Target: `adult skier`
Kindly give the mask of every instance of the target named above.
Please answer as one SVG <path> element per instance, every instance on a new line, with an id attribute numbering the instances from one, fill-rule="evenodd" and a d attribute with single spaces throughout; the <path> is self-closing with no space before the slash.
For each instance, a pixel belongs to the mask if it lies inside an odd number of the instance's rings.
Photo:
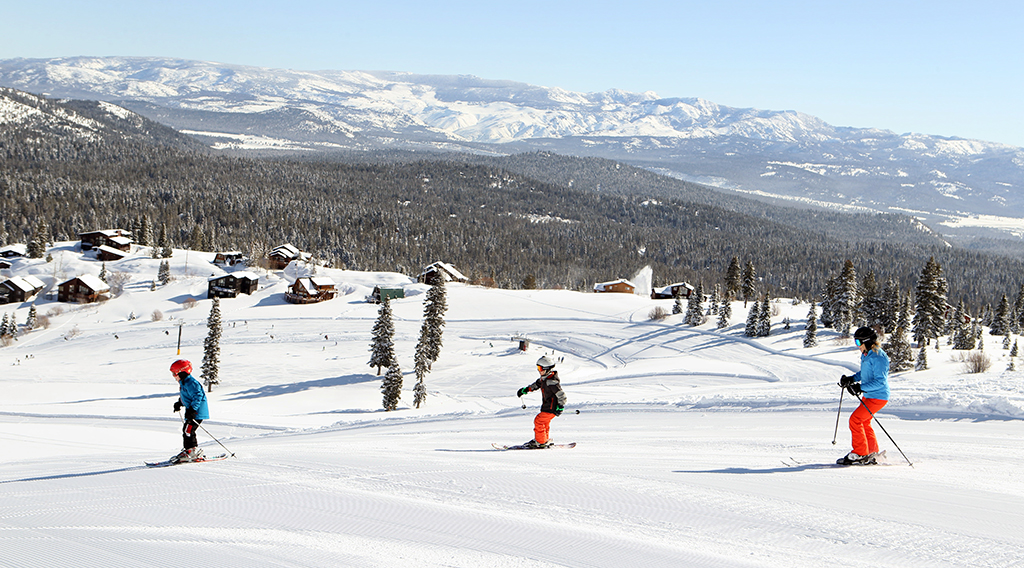
<path id="1" fill-rule="evenodd" d="M 871 425 L 872 416 L 887 404 L 890 394 L 888 382 L 890 360 L 886 353 L 880 348 L 878 336 L 874 330 L 868 327 L 860 327 L 855 331 L 854 341 L 861 353 L 861 370 L 851 376 L 842 375 L 839 385 L 854 396 L 863 395 L 858 406 L 849 419 L 852 443 L 852 451 L 836 462 L 843 465 L 875 464 L 879 449 L 875 433 Z"/>
<path id="2" fill-rule="evenodd" d="M 554 369 L 556 362 L 546 355 L 537 360 L 537 369 L 540 376 L 534 383 L 518 390 L 516 395 L 520 397 L 536 390 L 542 390 L 542 401 L 541 410 L 534 420 L 534 438 L 522 445 L 527 448 L 546 448 L 550 446 L 549 435 L 551 420 L 563 412 L 566 401 L 566 396 L 560 385 L 558 374 Z"/>
<path id="3" fill-rule="evenodd" d="M 192 368 L 190 361 L 182 359 L 173 362 L 170 367 L 170 371 L 174 376 L 179 385 L 180 400 L 175 401 L 173 406 L 174 412 L 178 412 L 185 407 L 185 418 L 182 430 L 183 434 L 183 449 L 175 456 L 170 459 L 170 463 L 192 462 L 203 458 L 203 452 L 198 447 L 196 432 L 201 422 L 209 417 L 207 399 L 202 386 L 191 374 Z"/>

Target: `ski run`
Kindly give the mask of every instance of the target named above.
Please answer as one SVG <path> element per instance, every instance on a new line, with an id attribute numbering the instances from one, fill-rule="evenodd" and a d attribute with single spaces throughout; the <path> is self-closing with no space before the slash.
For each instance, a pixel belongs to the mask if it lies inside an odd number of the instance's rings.
<path id="1" fill-rule="evenodd" d="M 552 290 L 504 290 L 449 283 L 441 355 L 425 378 L 428 397 L 419 409 L 413 407 L 413 359 L 427 287 L 399 274 L 318 269 L 338 285 L 339 297 L 319 304 L 288 304 L 282 297 L 303 267 L 259 273 L 259 291 L 223 301 L 219 383 L 208 396 L 211 415 L 198 437 L 207 455 L 235 454 L 222 461 L 156 469 L 143 464 L 173 456 L 181 448 L 180 419 L 171 409 L 178 389 L 167 368 L 178 357 L 192 360 L 199 378 L 211 301 L 206 299 L 208 277 L 223 274 L 210 253 L 175 250 L 170 284 L 151 286 L 161 262 L 142 254 L 106 264 L 106 270 L 131 276 L 123 294 L 102 304 L 61 304 L 41 294 L 34 304 L 50 325 L 24 334 L 0 351 L 0 566 L 104 568 L 179 564 L 225 568 L 282 567 L 821 567 L 1024 567 L 1024 474 L 1019 466 L 1024 414 L 1024 372 L 1011 370 L 1002 338 L 984 334 L 990 370 L 971 375 L 944 339 L 928 353 L 929 369 L 891 375 L 892 400 L 877 417 L 910 462 L 876 424 L 885 459 L 876 466 L 836 466 L 836 460 L 851 450 L 846 422 L 857 401 L 847 396 L 840 416 L 838 378 L 859 368 L 853 344 L 820 327 L 817 347 L 803 348 L 807 304 L 778 299 L 769 337 L 745 337 L 746 308 L 735 301 L 729 327 L 684 325 L 679 314 L 654 322 L 648 316 L 656 305 L 671 311 L 672 301 L 639 296 Z M 366 363 L 378 306 L 364 299 L 378 285 L 404 288 L 405 298 L 393 300 L 395 348 L 405 380 L 397 411 L 382 411 L 381 376 Z M 495 451 L 494 441 L 518 445 L 530 439 L 540 393 L 517 398 L 516 390 L 536 380 L 535 362 L 541 354 L 554 357 L 569 404 L 550 425 L 553 443 L 577 443 L 571 451 Z M 52 261 L 19 259 L 3 277 L 35 275 L 47 283 L 101 271 L 101 264 L 67 243 L 56 244 Z M 0 305 L 0 312 L 25 323 L 30 305 Z"/>

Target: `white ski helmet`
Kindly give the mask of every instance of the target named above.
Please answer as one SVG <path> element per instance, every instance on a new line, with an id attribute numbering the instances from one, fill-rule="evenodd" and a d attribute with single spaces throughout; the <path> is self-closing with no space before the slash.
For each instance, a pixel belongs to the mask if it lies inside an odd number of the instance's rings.
<path id="1" fill-rule="evenodd" d="M 555 361 L 548 356 L 544 355 L 537 360 L 537 366 L 545 370 L 546 371 L 551 369 L 556 365 Z"/>

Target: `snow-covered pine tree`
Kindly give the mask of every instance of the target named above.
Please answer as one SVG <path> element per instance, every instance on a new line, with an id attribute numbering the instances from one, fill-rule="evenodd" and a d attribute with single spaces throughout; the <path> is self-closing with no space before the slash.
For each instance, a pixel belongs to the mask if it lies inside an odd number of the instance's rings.
<path id="1" fill-rule="evenodd" d="M 751 298 L 755 298 L 757 294 L 757 280 L 755 268 L 752 261 L 748 261 L 743 272 L 741 290 L 744 301 L 744 307 L 746 307 L 747 303 Z"/>
<path id="2" fill-rule="evenodd" d="M 726 272 L 725 281 L 725 296 L 737 297 L 740 293 L 742 284 L 742 273 L 739 262 L 738 257 L 733 257 L 730 262 Z"/>
<path id="3" fill-rule="evenodd" d="M 745 330 L 745 335 L 749 337 L 756 337 L 758 331 L 757 324 L 760 312 L 759 302 L 755 300 L 753 305 L 749 307 Z"/>
<path id="4" fill-rule="evenodd" d="M 920 371 L 928 369 L 927 356 L 927 345 L 922 345 L 919 350 L 918 353 L 914 368 L 915 371 Z"/>
<path id="5" fill-rule="evenodd" d="M 1003 338 L 1002 348 L 1005 350 L 1009 350 L 1011 345 L 1011 334 L 1007 328 L 1007 330 Z"/>
<path id="6" fill-rule="evenodd" d="M 146 246 L 151 246 L 153 239 L 152 228 L 150 220 L 148 215 L 143 215 L 140 220 L 139 229 L 135 235 L 136 241 L 139 245 Z"/>
<path id="7" fill-rule="evenodd" d="M 771 307 L 770 296 L 767 292 L 762 300 L 757 319 L 756 328 L 757 337 L 766 337 L 770 335 L 771 329 Z"/>
<path id="8" fill-rule="evenodd" d="M 703 296 L 695 291 L 688 299 L 686 313 L 684 320 L 685 323 L 691 326 L 697 326 L 702 325 L 705 321 L 705 317 L 703 312 L 701 298 Z"/>
<path id="9" fill-rule="evenodd" d="M 40 220 L 37 225 L 27 246 L 27 254 L 29 258 L 41 258 L 46 255 L 47 246 L 49 242 L 49 230 L 47 225 L 44 221 Z"/>
<path id="10" fill-rule="evenodd" d="M 164 260 L 160 262 L 158 272 L 157 279 L 161 285 L 165 285 L 169 283 L 171 279 L 171 274 L 169 261 Z"/>
<path id="11" fill-rule="evenodd" d="M 862 281 L 860 289 L 860 303 L 858 314 L 865 326 L 871 327 L 880 326 L 885 330 L 883 323 L 884 315 L 884 307 L 881 287 L 877 283 L 876 276 L 873 271 L 869 271 Z"/>
<path id="12" fill-rule="evenodd" d="M 0 319 L 0 337 L 10 337 L 12 334 L 9 328 L 9 316 L 7 312 L 5 312 L 1 321 Z"/>
<path id="13" fill-rule="evenodd" d="M 804 347 L 808 348 L 817 346 L 817 340 L 816 336 L 817 328 L 817 317 L 815 304 L 812 301 L 807 317 L 807 323 L 805 329 L 805 335 L 803 343 Z"/>
<path id="14" fill-rule="evenodd" d="M 880 294 L 880 323 L 885 333 L 892 333 L 896 327 L 896 322 L 902 301 L 899 283 L 890 277 L 887 281 Z"/>
<path id="15" fill-rule="evenodd" d="M 392 310 L 389 298 L 382 294 L 381 304 L 378 313 L 378 317 L 372 329 L 372 339 L 370 348 L 371 356 L 368 365 L 377 368 L 377 375 L 381 375 L 381 369 L 387 367 L 389 370 L 396 361 L 394 349 L 394 326 Z"/>
<path id="16" fill-rule="evenodd" d="M 1008 335 L 1010 331 L 1010 321 L 1012 317 L 1011 308 L 1007 295 L 1003 294 L 999 303 L 993 315 L 990 325 L 990 335 Z"/>
<path id="17" fill-rule="evenodd" d="M 682 297 L 679 287 L 673 293 L 674 302 L 673 305 L 672 314 L 675 315 L 684 313 L 682 302 Z"/>
<path id="18" fill-rule="evenodd" d="M 910 324 L 909 315 L 911 298 L 907 297 L 899 311 L 895 331 L 889 337 L 889 341 L 883 344 L 883 348 L 890 357 L 890 372 L 906 371 L 912 367 L 913 355 L 907 335 Z"/>
<path id="19" fill-rule="evenodd" d="M 962 299 L 954 310 L 951 319 L 951 339 L 953 349 L 960 350 L 971 350 L 975 348 L 975 338 L 970 316 L 967 312 Z"/>
<path id="20" fill-rule="evenodd" d="M 401 396 L 401 391 L 403 383 L 403 377 L 397 361 L 392 360 L 388 366 L 388 369 L 383 379 L 381 389 L 383 396 L 383 407 L 385 411 L 391 411 L 396 410 Z"/>
<path id="21" fill-rule="evenodd" d="M 1019 355 L 1017 339 L 1016 341 L 1015 339 L 1009 355 L 1011 358 L 1016 357 Z"/>
<path id="22" fill-rule="evenodd" d="M 437 279 L 428 291 L 424 309 L 424 318 L 414 357 L 415 372 L 417 379 L 417 384 L 414 390 L 414 404 L 417 409 L 425 400 L 427 394 L 423 379 L 439 356 L 442 343 L 443 328 L 445 324 L 443 316 L 447 308 L 445 283 L 443 279 Z"/>
<path id="23" fill-rule="evenodd" d="M 948 287 L 946 280 L 942 275 L 941 267 L 932 256 L 923 269 L 916 288 L 916 299 L 917 305 L 912 324 L 912 332 L 915 342 L 919 343 L 923 342 L 927 343 L 939 336 L 944 326 Z"/>
<path id="24" fill-rule="evenodd" d="M 172 257 L 173 253 L 171 246 L 171 242 L 164 225 L 161 225 L 161 229 L 157 244 L 160 249 L 160 256 L 166 259 Z"/>
<path id="25" fill-rule="evenodd" d="M 26 329 L 30 331 L 35 329 L 37 320 L 37 312 L 36 307 L 34 304 L 30 306 L 26 322 Z"/>
<path id="26" fill-rule="evenodd" d="M 849 336 L 851 328 L 855 321 L 860 303 L 859 289 L 854 266 L 851 260 L 846 260 L 841 274 L 839 278 L 839 293 L 832 308 L 833 324 L 834 329 L 843 337 Z"/>
<path id="27" fill-rule="evenodd" d="M 102 281 L 106 283 L 107 282 L 108 274 L 105 263 L 104 261 L 101 265 L 101 270 L 98 276 L 98 278 Z"/>
<path id="28" fill-rule="evenodd" d="M 1024 283 L 1022 283 L 1013 307 L 1013 312 L 1010 324 L 1012 333 L 1019 334 L 1024 333 Z"/>
<path id="29" fill-rule="evenodd" d="M 719 306 L 722 297 L 721 288 L 719 284 L 715 284 L 713 287 L 711 297 L 709 302 L 710 306 L 710 310 L 709 315 L 718 315 Z"/>
<path id="30" fill-rule="evenodd" d="M 220 343 L 222 332 L 222 325 L 219 298 L 215 296 L 212 300 L 211 310 L 207 322 L 208 334 L 204 341 L 204 355 L 202 365 L 202 373 L 203 381 L 209 392 L 212 392 L 213 386 L 218 384 Z"/>
<path id="31" fill-rule="evenodd" d="M 726 293 L 723 297 L 718 312 L 719 317 L 717 324 L 717 329 L 723 329 L 729 325 L 732 313 L 731 302 L 732 299 L 730 294 Z"/>
<path id="32" fill-rule="evenodd" d="M 819 316 L 819 320 L 823 327 L 835 327 L 834 309 L 839 298 L 841 289 L 840 285 L 840 281 L 838 277 L 832 275 L 826 282 L 824 290 L 821 296 L 821 311 Z"/>

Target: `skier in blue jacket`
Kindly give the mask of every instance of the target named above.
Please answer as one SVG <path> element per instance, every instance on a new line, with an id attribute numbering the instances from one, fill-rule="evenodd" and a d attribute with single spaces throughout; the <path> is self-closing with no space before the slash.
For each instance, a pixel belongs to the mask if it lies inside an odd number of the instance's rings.
<path id="1" fill-rule="evenodd" d="M 185 407 L 185 417 L 182 430 L 183 434 L 183 450 L 169 460 L 174 463 L 197 461 L 203 459 L 203 452 L 199 448 L 196 433 L 202 421 L 209 418 L 207 399 L 202 386 L 191 374 L 192 366 L 188 360 L 181 359 L 172 363 L 170 370 L 179 384 L 179 399 L 173 404 L 174 412 L 178 412 Z"/>
<path id="2" fill-rule="evenodd" d="M 863 394 L 860 404 L 850 417 L 849 422 L 853 451 L 836 462 L 843 465 L 875 464 L 879 449 L 875 433 L 871 425 L 872 416 L 887 404 L 890 396 L 888 381 L 890 360 L 886 352 L 880 348 L 878 334 L 870 327 L 861 327 L 854 333 L 854 340 L 861 353 L 861 369 L 852 376 L 842 376 L 839 385 L 855 396 Z"/>

